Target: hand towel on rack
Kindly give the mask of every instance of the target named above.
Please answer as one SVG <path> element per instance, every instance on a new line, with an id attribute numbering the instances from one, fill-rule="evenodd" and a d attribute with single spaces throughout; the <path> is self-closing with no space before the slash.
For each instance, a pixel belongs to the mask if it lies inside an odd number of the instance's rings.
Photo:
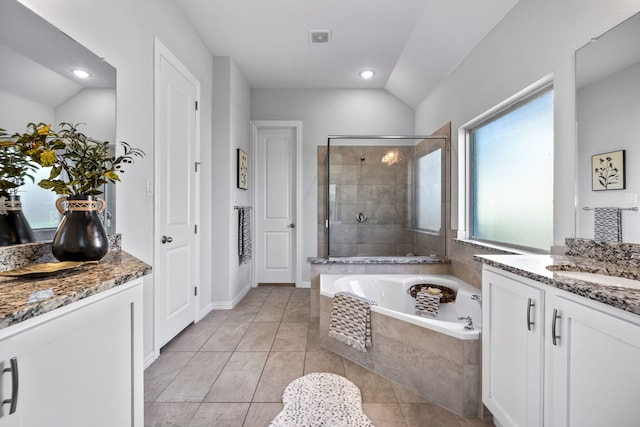
<path id="1" fill-rule="evenodd" d="M 366 347 L 372 346 L 371 333 L 371 326 L 370 305 L 378 305 L 375 301 L 347 292 L 339 292 L 334 295 L 332 305 L 329 330 L 328 336 L 334 338 L 359 350 L 366 352 Z"/>
<path id="2" fill-rule="evenodd" d="M 622 223 L 621 208 L 601 207 L 599 208 L 594 208 L 594 240 L 608 242 L 622 242 Z"/>
<path id="3" fill-rule="evenodd" d="M 238 212 L 239 216 L 238 221 L 238 254 L 242 263 L 248 263 L 251 258 L 252 254 L 251 227 L 251 222 L 250 207 L 239 207 Z"/>

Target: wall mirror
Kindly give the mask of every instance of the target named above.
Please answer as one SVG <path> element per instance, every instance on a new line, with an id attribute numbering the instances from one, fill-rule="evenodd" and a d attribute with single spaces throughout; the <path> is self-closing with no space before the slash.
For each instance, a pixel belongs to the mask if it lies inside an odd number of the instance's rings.
<path id="1" fill-rule="evenodd" d="M 0 4 L 0 55 L 3 65 L 0 69 L 0 126 L 10 134 L 26 131 L 28 122 L 52 124 L 57 131 L 61 122 L 83 123 L 79 130 L 97 140 L 115 142 L 116 132 L 116 70 L 101 58 L 78 43 L 16 0 L 3 0 Z M 50 240 L 60 220 L 60 216 L 54 205 L 57 195 L 28 182 L 20 192 L 24 212 L 39 240 Z M 115 186 L 107 185 L 103 197 L 107 203 L 103 219 L 108 233 L 115 232 Z M 84 79 L 77 77 L 71 72 L 76 68 L 88 72 L 90 76 Z M 43 176 L 49 176 L 43 169 L 36 178 L 36 182 Z"/>
<path id="2" fill-rule="evenodd" d="M 640 212 L 632 209 L 640 205 L 640 169 L 634 166 L 640 164 L 640 129 L 638 125 L 640 114 L 640 50 L 637 45 L 640 38 L 640 13 L 633 16 L 591 42 L 576 52 L 576 109 L 578 162 L 577 185 L 576 237 L 594 238 L 594 207 L 614 207 L 622 209 L 622 241 L 640 244 Z M 609 189 L 592 189 L 593 177 L 592 156 L 619 151 L 625 151 L 625 188 Z"/>

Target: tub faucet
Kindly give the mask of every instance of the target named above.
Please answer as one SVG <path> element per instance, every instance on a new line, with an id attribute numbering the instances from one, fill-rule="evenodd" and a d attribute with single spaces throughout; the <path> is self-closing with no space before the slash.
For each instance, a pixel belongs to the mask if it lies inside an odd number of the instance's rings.
<path id="1" fill-rule="evenodd" d="M 482 296 L 477 294 L 472 294 L 470 298 L 475 301 L 477 301 L 482 307 Z"/>
<path id="2" fill-rule="evenodd" d="M 464 316 L 462 317 L 458 317 L 458 320 L 465 320 L 466 322 L 465 326 L 464 327 L 465 330 L 474 330 L 473 322 L 471 317 L 469 316 L 464 317 Z"/>

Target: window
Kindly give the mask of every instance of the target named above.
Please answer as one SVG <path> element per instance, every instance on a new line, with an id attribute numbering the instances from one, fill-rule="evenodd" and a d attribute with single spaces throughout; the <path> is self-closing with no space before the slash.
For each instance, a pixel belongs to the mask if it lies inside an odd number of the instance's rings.
<path id="1" fill-rule="evenodd" d="M 441 202 L 442 182 L 441 178 L 442 174 L 441 166 L 442 162 L 442 149 L 439 148 L 419 158 L 417 162 L 416 180 L 417 180 L 416 210 L 417 214 L 416 227 L 419 229 L 439 233 L 441 229 L 442 221 Z"/>
<path id="2" fill-rule="evenodd" d="M 471 238 L 521 248 L 548 251 L 553 242 L 553 88 L 548 86 L 520 99 L 509 107 L 487 117 L 467 128 L 470 187 L 469 198 L 469 229 Z"/>

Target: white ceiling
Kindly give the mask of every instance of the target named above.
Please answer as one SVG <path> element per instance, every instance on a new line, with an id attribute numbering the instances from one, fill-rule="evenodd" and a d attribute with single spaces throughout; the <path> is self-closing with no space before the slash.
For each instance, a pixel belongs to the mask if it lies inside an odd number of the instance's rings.
<path id="1" fill-rule="evenodd" d="M 243 72 L 252 88 L 280 89 L 291 88 L 383 88 L 413 107 L 433 91 L 519 0 L 174 0 L 182 9 L 214 56 L 231 56 Z M 331 30 L 331 43 L 326 45 L 311 45 L 309 37 L 309 30 Z M 374 68 L 377 74 L 368 81 L 361 80 L 357 73 L 364 68 Z"/>

